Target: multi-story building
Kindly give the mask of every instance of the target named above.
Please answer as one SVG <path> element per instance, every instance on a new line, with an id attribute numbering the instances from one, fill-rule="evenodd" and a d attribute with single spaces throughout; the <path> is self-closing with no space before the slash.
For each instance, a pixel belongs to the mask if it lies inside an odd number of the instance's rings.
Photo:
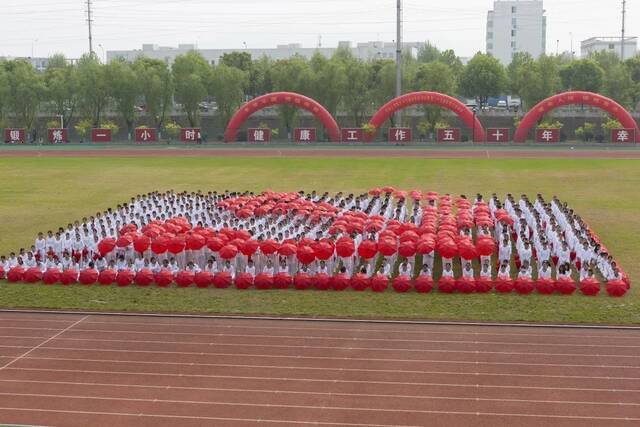
<path id="1" fill-rule="evenodd" d="M 486 51 L 505 65 L 510 63 L 514 54 L 520 52 L 526 52 L 536 58 L 545 53 L 546 49 L 546 18 L 542 0 L 509 0 L 494 2 L 494 9 L 488 12 L 486 38 Z"/>
<path id="2" fill-rule="evenodd" d="M 608 51 L 616 53 L 619 57 L 622 53 L 622 37 L 592 37 L 581 42 L 581 56 L 586 57 L 595 52 Z M 625 37 L 624 48 L 624 59 L 628 59 L 637 55 L 638 52 L 637 47 L 637 37 Z"/>

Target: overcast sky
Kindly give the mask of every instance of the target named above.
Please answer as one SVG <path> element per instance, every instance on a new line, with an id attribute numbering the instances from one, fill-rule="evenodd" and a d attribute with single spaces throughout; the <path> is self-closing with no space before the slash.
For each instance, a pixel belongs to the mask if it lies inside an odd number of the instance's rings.
<path id="1" fill-rule="evenodd" d="M 243 48 L 245 42 L 248 47 L 274 47 L 278 44 L 299 43 L 306 47 L 317 47 L 320 35 L 323 47 L 333 47 L 341 40 L 360 42 L 377 40 L 390 41 L 395 40 L 395 0 L 94 0 L 94 50 L 102 57 L 103 51 L 140 48 L 143 42 L 172 46 L 182 43 L 195 43 L 200 48 Z M 70 57 L 77 57 L 88 50 L 86 14 L 86 0 L 2 0 L 0 16 L 0 56 L 48 56 L 59 51 Z M 406 41 L 430 41 L 442 49 L 452 48 L 461 56 L 469 56 L 485 48 L 486 13 L 493 6 L 493 0 L 404 0 L 405 16 L 404 37 Z M 579 52 L 579 41 L 594 36 L 620 36 L 622 0 L 544 0 L 548 23 L 547 46 L 550 53 L 555 53 L 557 39 L 561 51 L 569 51 L 572 32 L 575 51 Z M 628 0 L 627 35 L 640 35 L 637 27 L 640 20 L 640 0 Z"/>

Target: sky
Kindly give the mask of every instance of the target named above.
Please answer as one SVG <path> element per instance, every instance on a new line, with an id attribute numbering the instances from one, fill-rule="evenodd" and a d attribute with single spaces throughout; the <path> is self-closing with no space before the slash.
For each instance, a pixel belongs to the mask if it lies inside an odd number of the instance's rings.
<path id="1" fill-rule="evenodd" d="M 107 50 L 140 49 L 143 42 L 175 47 L 180 43 L 196 44 L 200 48 L 244 48 L 266 48 L 289 43 L 300 43 L 305 47 L 335 47 L 341 39 L 356 42 L 395 40 L 395 0 L 92 0 L 94 51 L 103 58 Z M 49 56 L 55 53 L 62 53 L 71 58 L 76 58 L 88 51 L 88 32 L 86 18 L 86 0 L 0 0 L 0 56 Z M 492 7 L 494 0 L 404 0 L 404 41 L 429 41 L 442 49 L 454 49 L 459 56 L 467 57 L 485 49 L 486 14 Z M 593 36 L 620 36 L 622 0 L 544 0 L 548 23 L 547 42 L 549 53 L 555 53 L 558 39 L 560 52 L 569 51 L 573 40 L 573 49 L 579 54 L 580 41 Z M 627 36 L 639 36 L 640 0 L 627 0 Z"/>

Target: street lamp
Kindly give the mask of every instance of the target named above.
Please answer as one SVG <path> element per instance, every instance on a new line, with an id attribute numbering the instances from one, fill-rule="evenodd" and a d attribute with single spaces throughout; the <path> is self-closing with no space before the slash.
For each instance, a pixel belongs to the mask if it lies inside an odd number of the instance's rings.
<path id="1" fill-rule="evenodd" d="M 475 143 L 476 122 L 476 116 L 477 110 L 476 106 L 473 106 L 472 109 L 473 115 L 472 134 L 472 143 Z"/>

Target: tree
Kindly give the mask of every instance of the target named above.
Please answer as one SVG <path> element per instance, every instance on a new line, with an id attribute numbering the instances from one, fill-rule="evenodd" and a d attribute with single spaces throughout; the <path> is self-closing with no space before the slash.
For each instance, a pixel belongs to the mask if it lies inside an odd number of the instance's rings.
<path id="1" fill-rule="evenodd" d="M 439 49 L 428 41 L 424 43 L 424 45 L 419 48 L 417 58 L 418 62 L 423 63 L 428 63 L 436 61 L 439 61 L 441 57 L 441 53 Z"/>
<path id="2" fill-rule="evenodd" d="M 531 55 L 527 52 L 518 52 L 513 55 L 511 63 L 507 66 L 506 70 L 508 81 L 508 89 L 513 93 L 521 96 L 520 91 L 524 82 L 523 77 L 523 71 L 534 66 L 535 61 Z"/>
<path id="3" fill-rule="evenodd" d="M 366 63 L 359 59 L 354 58 L 343 62 L 343 68 L 345 71 L 345 81 L 342 102 L 347 112 L 349 112 L 354 126 L 360 126 L 364 120 L 364 114 L 369 110 L 370 100 L 367 88 L 368 67 Z"/>
<path id="4" fill-rule="evenodd" d="M 8 76 L 6 70 L 6 64 L 4 61 L 0 61 L 0 126 L 4 126 L 2 123 L 4 119 L 4 115 L 7 108 L 7 99 L 9 95 L 9 85 Z"/>
<path id="5" fill-rule="evenodd" d="M 506 76 L 504 68 L 497 59 L 489 55 L 477 53 L 469 62 L 461 73 L 459 85 L 461 93 L 465 96 L 479 100 L 481 107 L 486 104 L 489 97 L 500 95 L 506 86 Z"/>
<path id="6" fill-rule="evenodd" d="M 79 59 L 77 68 L 78 82 L 78 106 L 84 116 L 92 121 L 94 127 L 98 127 L 101 121 L 102 115 L 109 103 L 109 90 L 106 72 L 104 65 L 102 65 L 94 54 L 85 54 Z"/>
<path id="7" fill-rule="evenodd" d="M 116 108 L 127 126 L 127 133 L 130 140 L 134 128 L 136 113 L 137 102 L 141 94 L 140 85 L 137 75 L 132 66 L 123 59 L 119 59 L 106 64 L 106 75 L 111 97 L 115 103 Z"/>
<path id="8" fill-rule="evenodd" d="M 526 57 L 519 65 L 511 64 L 509 72 L 512 91 L 520 97 L 524 108 L 529 109 L 541 101 L 557 93 L 560 89 L 561 84 L 560 79 L 558 62 L 556 57 L 542 55 L 536 60 L 530 59 Z"/>
<path id="9" fill-rule="evenodd" d="M 630 70 L 622 63 L 615 64 L 605 74 L 602 91 L 603 94 L 615 100 L 622 105 L 626 107 L 635 106 L 634 99 L 635 86 L 631 76 Z"/>
<path id="10" fill-rule="evenodd" d="M 47 69 L 44 74 L 44 78 L 46 89 L 46 98 L 50 104 L 50 109 L 55 115 L 62 116 L 64 123 L 70 123 L 78 106 L 79 98 L 79 84 L 77 67 L 68 63 L 63 54 L 57 54 L 50 58 Z"/>
<path id="11" fill-rule="evenodd" d="M 238 108 L 242 105 L 244 98 L 244 91 L 248 83 L 247 74 L 240 69 L 222 64 L 214 68 L 210 83 L 210 93 L 216 101 L 223 125 L 227 123 Z"/>
<path id="12" fill-rule="evenodd" d="M 27 130 L 31 130 L 33 126 L 38 113 L 41 100 L 45 92 L 45 86 L 41 75 L 37 73 L 33 66 L 25 60 L 17 59 L 18 60 L 8 61 L 3 64 L 6 72 L 8 85 L 7 102 L 8 109 L 18 121 L 20 125 L 25 127 Z"/>
<path id="13" fill-rule="evenodd" d="M 230 67 L 234 67 L 243 71 L 249 73 L 253 67 L 253 64 L 251 54 L 247 52 L 232 52 L 223 54 L 220 60 L 218 65 L 224 65 Z"/>
<path id="14" fill-rule="evenodd" d="M 163 61 L 143 57 L 139 57 L 133 64 L 133 68 L 138 78 L 140 93 L 144 101 L 144 105 L 147 112 L 152 118 L 156 128 L 160 128 L 163 126 L 167 113 L 170 109 L 172 104 L 174 89 L 174 83 L 172 74 L 167 64 Z"/>
<path id="15" fill-rule="evenodd" d="M 247 90 L 247 95 L 254 97 L 268 93 L 273 92 L 273 83 L 272 76 L 274 64 L 274 61 L 267 57 L 264 56 L 259 59 L 254 61 L 253 65 L 249 73 L 249 82 Z"/>
<path id="16" fill-rule="evenodd" d="M 413 89 L 416 91 L 432 91 L 446 94 L 454 96 L 456 88 L 456 82 L 451 68 L 447 64 L 437 61 L 419 65 L 415 76 Z M 429 129 L 433 129 L 436 123 L 441 120 L 442 114 L 442 108 L 430 105 L 424 105 L 422 108 Z"/>
<path id="17" fill-rule="evenodd" d="M 294 92 L 309 96 L 311 91 L 311 70 L 306 58 L 299 56 L 295 56 L 289 59 L 276 61 L 272 69 L 273 89 L 276 91 L 287 91 Z M 282 123 L 289 134 L 294 124 L 296 118 L 297 108 L 291 105 L 281 105 L 279 108 Z"/>
<path id="18" fill-rule="evenodd" d="M 321 104 L 335 117 L 343 97 L 344 88 L 346 84 L 346 74 L 342 62 L 334 58 L 328 59 L 319 52 L 316 52 L 310 62 L 310 66 L 312 73 L 312 79 L 310 96 Z"/>
<path id="19" fill-rule="evenodd" d="M 207 84 L 210 80 L 211 68 L 207 61 L 197 52 L 191 51 L 184 55 L 181 55 L 176 58 L 172 68 L 173 77 L 175 82 L 175 97 L 177 102 L 180 103 L 187 116 L 190 126 L 194 127 L 198 125 L 199 121 L 199 104 L 207 97 Z"/>
<path id="20" fill-rule="evenodd" d="M 601 91 L 603 84 L 604 76 L 604 72 L 600 65 L 591 59 L 574 60 L 560 70 L 560 75 L 564 89 L 569 90 L 597 92 Z"/>
<path id="21" fill-rule="evenodd" d="M 369 74 L 367 86 L 370 99 L 373 106 L 381 106 L 393 99 L 395 97 L 396 85 L 396 66 L 394 62 L 389 60 L 377 60 L 369 63 Z"/>
<path id="22" fill-rule="evenodd" d="M 632 99 L 632 105 L 634 109 L 635 109 L 640 101 L 640 56 L 636 56 L 625 61 L 624 66 L 629 70 L 629 74 L 631 79 L 633 83 L 633 87 L 631 91 L 630 95 Z"/>

